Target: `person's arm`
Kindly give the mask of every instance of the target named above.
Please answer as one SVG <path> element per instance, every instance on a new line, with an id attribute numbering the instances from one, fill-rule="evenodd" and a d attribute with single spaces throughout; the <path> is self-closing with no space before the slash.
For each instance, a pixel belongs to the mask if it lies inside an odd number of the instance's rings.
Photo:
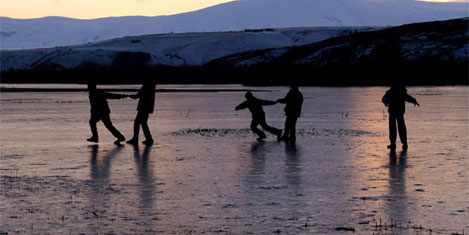
<path id="1" fill-rule="evenodd" d="M 105 98 L 108 99 L 120 99 L 128 97 L 128 95 L 116 94 L 115 93 L 103 92 Z"/>
<path id="2" fill-rule="evenodd" d="M 382 103 L 386 106 L 390 105 L 389 104 L 388 92 L 386 92 L 386 93 L 382 98 Z"/>
<path id="3" fill-rule="evenodd" d="M 281 99 L 278 99 L 276 102 L 284 104 L 287 103 L 287 96 Z"/>
<path id="4" fill-rule="evenodd" d="M 248 101 L 246 101 L 242 103 L 235 107 L 235 109 L 236 111 L 247 108 L 248 106 Z"/>
<path id="5" fill-rule="evenodd" d="M 261 105 L 263 106 L 274 105 L 278 103 L 277 101 L 262 100 L 259 100 Z"/>
<path id="6" fill-rule="evenodd" d="M 289 91 L 285 97 L 281 99 L 278 99 L 276 102 L 284 104 L 287 103 L 288 99 L 289 100 L 291 96 L 291 91 Z"/>
<path id="7" fill-rule="evenodd" d="M 133 99 L 137 99 L 141 97 L 142 89 L 140 89 L 138 93 L 134 95 L 130 95 L 129 97 Z"/>
<path id="8" fill-rule="evenodd" d="M 406 93 L 405 101 L 410 102 L 408 103 L 412 103 L 416 106 L 420 106 L 416 99 L 413 97 L 407 94 Z"/>

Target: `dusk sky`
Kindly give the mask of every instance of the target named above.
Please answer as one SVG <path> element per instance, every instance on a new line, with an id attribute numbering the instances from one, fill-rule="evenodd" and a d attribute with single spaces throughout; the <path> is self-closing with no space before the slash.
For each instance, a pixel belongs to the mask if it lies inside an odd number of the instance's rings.
<path id="1" fill-rule="evenodd" d="M 60 16 L 83 19 L 88 19 L 115 16 L 119 16 L 140 15 L 147 16 L 168 15 L 186 12 L 196 10 L 226 2 L 230 2 L 230 0 L 137 0 L 45 0 L 2 0 L 0 11 L 0 16 L 24 19 L 25 18 L 36 18 L 48 16 Z M 427 0 L 435 2 L 468 2 L 469 0 Z"/>

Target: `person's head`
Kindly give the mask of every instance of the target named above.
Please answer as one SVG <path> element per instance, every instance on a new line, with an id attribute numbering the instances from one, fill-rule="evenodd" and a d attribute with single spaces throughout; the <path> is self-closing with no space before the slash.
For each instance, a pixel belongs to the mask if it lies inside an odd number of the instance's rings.
<path id="1" fill-rule="evenodd" d="M 391 90 L 395 91 L 396 92 L 405 92 L 407 91 L 405 86 L 403 82 L 399 80 L 396 80 L 392 82 L 391 86 Z"/>
<path id="2" fill-rule="evenodd" d="M 93 91 L 97 89 L 96 87 L 97 85 L 95 81 L 90 80 L 89 82 L 88 80 L 87 86 L 89 91 Z"/>
<path id="3" fill-rule="evenodd" d="M 248 100 L 253 98 L 254 97 L 252 93 L 248 91 L 249 92 L 246 92 L 245 97 L 247 100 L 248 98 Z"/>
<path id="4" fill-rule="evenodd" d="M 155 84 L 156 84 L 154 79 L 150 76 L 148 76 L 144 79 L 143 84 L 143 85 L 150 86 L 155 86 Z"/>

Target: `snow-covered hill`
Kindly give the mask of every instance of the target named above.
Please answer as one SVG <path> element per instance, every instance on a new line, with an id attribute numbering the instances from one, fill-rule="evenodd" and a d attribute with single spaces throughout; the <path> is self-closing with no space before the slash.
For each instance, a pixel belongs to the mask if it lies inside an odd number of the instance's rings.
<path id="1" fill-rule="evenodd" d="M 349 34 L 356 31 L 365 31 L 375 28 L 341 27 L 331 28 L 303 28 L 281 29 L 253 30 L 238 32 L 196 33 L 166 34 L 139 36 L 116 39 L 76 46 L 39 49 L 0 51 L 0 70 L 5 71 L 10 69 L 21 70 L 27 70 L 37 68 L 59 68 L 70 69 L 89 64 L 105 66 L 114 65 L 126 55 L 143 58 L 140 65 L 196 66 L 205 64 L 215 59 L 242 52 L 253 50 L 295 46 L 309 44 L 337 36 Z"/>
<path id="2" fill-rule="evenodd" d="M 337 26 L 393 26 L 409 23 L 459 18 L 469 16 L 468 3 L 439 3 L 408 0 L 239 0 L 188 13 L 167 16 L 149 17 L 133 16 L 84 20 L 56 17 L 22 20 L 0 17 L 0 49 L 9 49 L 41 48 L 88 43 L 127 36 L 162 33 L 236 31 L 247 29 L 299 27 Z"/>
<path id="3" fill-rule="evenodd" d="M 350 35 L 334 38 L 311 44 L 300 46 L 252 51 L 235 54 L 215 60 L 205 66 L 212 68 L 216 68 L 226 74 L 235 74 L 246 83 L 255 84 L 262 84 L 285 83 L 285 78 L 302 78 L 301 82 L 306 84 L 323 85 L 357 85 L 386 84 L 385 79 L 403 79 L 409 84 L 440 84 L 468 84 L 469 69 L 469 18 L 451 20 L 412 24 L 366 32 L 355 33 Z"/>

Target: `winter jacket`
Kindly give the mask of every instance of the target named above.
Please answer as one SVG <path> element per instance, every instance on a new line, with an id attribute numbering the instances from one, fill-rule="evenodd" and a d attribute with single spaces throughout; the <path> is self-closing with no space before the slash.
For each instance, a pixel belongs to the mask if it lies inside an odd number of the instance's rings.
<path id="1" fill-rule="evenodd" d="M 388 105 L 388 111 L 389 113 L 398 114 L 404 114 L 405 112 L 405 103 L 406 101 L 412 103 L 417 103 L 417 100 L 413 97 L 407 94 L 408 93 L 404 90 L 395 90 L 389 89 L 385 94 L 382 99 L 382 101 L 387 107 Z"/>
<path id="2" fill-rule="evenodd" d="M 265 117 L 265 113 L 262 106 L 269 105 L 273 105 L 277 103 L 274 101 L 262 100 L 255 97 L 248 99 L 244 102 L 234 108 L 237 110 L 248 108 L 250 111 L 254 119 L 259 118 L 263 118 Z"/>
<path id="3" fill-rule="evenodd" d="M 108 104 L 107 99 L 118 99 L 125 98 L 125 95 L 116 94 L 112 93 L 104 92 L 100 90 L 96 90 L 92 91 L 89 91 L 89 99 L 91 108 L 90 113 L 96 115 L 108 114 L 110 113 L 110 109 Z"/>
<path id="4" fill-rule="evenodd" d="M 153 113 L 154 109 L 155 99 L 155 84 L 153 83 L 147 83 L 142 86 L 140 90 L 136 95 L 139 99 L 137 110 L 140 112 L 149 113 Z"/>
<path id="5" fill-rule="evenodd" d="M 297 89 L 290 89 L 290 90 L 285 97 L 285 98 L 278 100 L 281 103 L 286 104 L 284 111 L 286 116 L 300 117 L 301 116 L 301 112 L 303 100 L 303 96 L 301 92 Z"/>

